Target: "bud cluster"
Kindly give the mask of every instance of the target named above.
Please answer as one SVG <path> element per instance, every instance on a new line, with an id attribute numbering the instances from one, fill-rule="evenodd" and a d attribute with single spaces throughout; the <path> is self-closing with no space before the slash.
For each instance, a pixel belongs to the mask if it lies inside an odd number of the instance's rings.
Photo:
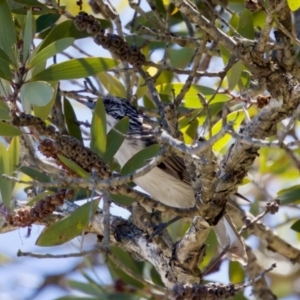
<path id="1" fill-rule="evenodd" d="M 39 150 L 47 157 L 51 157 L 57 160 L 57 154 L 61 154 L 75 162 L 83 169 L 88 172 L 96 171 L 97 176 L 103 179 L 107 179 L 111 175 L 105 163 L 89 148 L 84 146 L 80 141 L 73 137 L 65 135 L 62 135 L 56 139 L 56 143 L 48 139 L 41 142 L 39 146 Z"/>
<path id="2" fill-rule="evenodd" d="M 105 49 L 109 50 L 113 55 L 119 59 L 124 62 L 129 62 L 133 67 L 138 68 L 145 64 L 146 59 L 137 46 L 129 46 L 127 42 L 123 38 L 116 34 L 111 34 L 109 33 L 105 34 L 105 30 L 101 26 L 99 22 L 93 16 L 88 14 L 84 12 L 80 12 L 74 19 L 74 24 L 76 28 L 80 31 L 86 31 L 90 34 L 94 36 L 94 41 L 97 45 L 101 45 Z"/>
<path id="3" fill-rule="evenodd" d="M 64 190 L 66 189 L 58 191 L 56 194 L 46 196 L 31 208 L 27 206 L 20 209 L 16 211 L 14 215 L 8 215 L 7 219 L 10 225 L 18 227 L 26 227 L 32 225 L 32 224 L 41 220 L 51 214 L 55 210 L 56 206 L 59 206 L 63 204 L 64 199 L 71 199 L 74 194 L 73 190 Z"/>
<path id="4" fill-rule="evenodd" d="M 240 291 L 240 288 L 235 288 L 234 284 L 230 284 L 226 285 L 214 283 L 204 284 L 182 285 L 178 284 L 174 286 L 172 292 L 173 294 L 171 300 L 186 300 L 190 299 L 197 300 L 215 300 L 228 299 L 236 295 L 236 293 Z"/>
<path id="5" fill-rule="evenodd" d="M 33 116 L 29 114 L 22 113 L 21 112 L 19 116 L 16 115 L 13 117 L 12 124 L 19 127 L 25 127 L 23 126 L 33 127 L 42 135 L 50 136 L 51 138 L 55 139 L 57 135 L 56 130 L 54 126 L 50 125 L 47 126 L 45 122 L 38 117 Z"/>

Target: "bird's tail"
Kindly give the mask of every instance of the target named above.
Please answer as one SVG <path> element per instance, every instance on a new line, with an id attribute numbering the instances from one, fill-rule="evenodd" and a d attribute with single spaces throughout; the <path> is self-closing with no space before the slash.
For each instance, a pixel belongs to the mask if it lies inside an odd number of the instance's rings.
<path id="1" fill-rule="evenodd" d="M 224 249 L 228 247 L 227 253 L 227 257 L 231 260 L 237 261 L 244 265 L 248 264 L 248 258 L 246 252 L 245 243 L 240 235 L 237 231 L 235 226 L 232 222 L 229 216 L 225 215 L 222 218 L 214 228 L 220 246 Z"/>

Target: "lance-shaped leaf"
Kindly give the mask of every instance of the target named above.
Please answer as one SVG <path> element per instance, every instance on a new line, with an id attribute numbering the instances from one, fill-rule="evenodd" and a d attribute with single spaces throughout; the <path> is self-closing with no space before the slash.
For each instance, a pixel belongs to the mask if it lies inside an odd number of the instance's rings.
<path id="1" fill-rule="evenodd" d="M 90 174 L 73 161 L 71 159 L 64 157 L 66 156 L 60 155 L 58 153 L 58 157 L 60 160 L 62 162 L 70 169 L 78 175 L 83 178 L 87 178 L 86 179 L 90 177 Z"/>
<path id="2" fill-rule="evenodd" d="M 41 182 L 51 182 L 51 177 L 33 168 L 26 166 L 22 166 L 20 169 L 20 171 L 33 179 L 38 181 Z"/>
<path id="3" fill-rule="evenodd" d="M 10 113 L 9 109 L 8 107 L 2 99 L 0 99 L 0 120 L 10 120 L 11 118 L 9 113 Z M 0 83 L 1 85 L 1 81 Z"/>
<path id="4" fill-rule="evenodd" d="M 10 79 L 11 81 L 11 73 L 10 68 L 8 63 L 0 57 L 0 78 L 2 78 L 9 81 Z"/>
<path id="5" fill-rule="evenodd" d="M 80 207 L 75 211 L 71 214 L 64 218 L 56 222 L 43 230 L 36 242 L 36 245 L 41 246 L 51 246 L 60 245 L 69 241 L 81 234 L 84 229 L 89 225 L 91 212 L 93 216 L 97 209 L 99 204 L 99 200 L 94 200 L 94 201 L 86 203 Z"/>
<path id="6" fill-rule="evenodd" d="M 95 152 L 102 158 L 103 158 L 106 151 L 106 145 L 107 141 L 106 134 L 107 130 L 106 119 L 106 114 L 104 105 L 103 101 L 98 99 L 96 103 L 95 108 L 93 114 L 91 128 L 91 149 Z"/>
<path id="7" fill-rule="evenodd" d="M 9 159 L 11 166 L 10 166 L 13 173 L 16 170 L 19 164 L 20 152 L 20 141 L 18 136 L 15 136 L 11 141 L 8 149 L 8 153 Z M 14 180 L 12 183 L 12 188 L 14 188 L 16 183 Z"/>
<path id="8" fill-rule="evenodd" d="M 17 136 L 22 134 L 22 131 L 19 129 L 7 123 L 1 122 L 0 123 L 0 136 Z"/>
<path id="9" fill-rule="evenodd" d="M 211 104 L 219 102 L 223 103 L 229 100 L 230 99 L 230 95 L 218 94 L 218 93 L 215 95 L 215 90 L 211 88 L 204 86 L 200 85 L 192 84 L 190 88 L 186 94 L 184 100 L 183 105 L 188 108 L 201 108 L 203 107 L 197 95 L 198 93 L 202 93 L 207 99 L 210 103 Z M 165 95 L 171 95 L 173 90 L 175 94 L 179 94 L 184 85 L 184 83 L 167 83 L 165 84 L 157 85 L 156 87 L 159 93 Z M 215 96 L 212 101 L 210 101 L 210 97 L 213 96 L 214 94 Z"/>
<path id="10" fill-rule="evenodd" d="M 10 9 L 6 0 L 0 0 L 0 13 L 1 27 L 2 27 L 0 31 L 0 48 L 2 48 L 8 56 L 10 56 L 12 51 L 13 45 L 15 45 L 17 41 L 16 36 L 16 32 L 15 25 L 13 21 L 12 16 Z"/>
<path id="11" fill-rule="evenodd" d="M 129 119 L 130 118 L 126 117 L 121 120 L 111 129 L 107 135 L 107 142 L 106 151 L 103 157 L 104 162 L 109 162 L 114 156 L 122 144 L 125 138 L 129 128 Z"/>
<path id="12" fill-rule="evenodd" d="M 45 4 L 44 4 L 36 0 L 8 0 L 9 6 L 10 4 L 11 9 L 14 14 L 20 14 L 25 15 L 27 14 L 29 10 L 31 10 L 33 15 L 39 15 L 44 14 L 49 12 L 53 12 L 56 10 L 48 8 Z"/>
<path id="13" fill-rule="evenodd" d="M 0 180 L 0 190 L 3 202 L 6 207 L 10 207 L 10 202 L 13 189 L 13 181 L 9 180 L 3 178 L 2 175 L 5 174 L 10 176 L 12 173 L 12 171 L 10 159 L 8 152 L 5 146 L 0 142 L 0 175 L 1 173 Z"/>
<path id="14" fill-rule="evenodd" d="M 284 189 L 281 190 L 277 192 L 277 195 L 280 200 L 282 204 L 286 205 L 291 203 L 296 204 L 300 203 L 300 185 L 294 185 L 294 186 Z"/>
<path id="15" fill-rule="evenodd" d="M 300 232 L 300 220 L 297 220 L 296 222 L 292 224 L 291 229 L 297 232 Z"/>
<path id="16" fill-rule="evenodd" d="M 103 71 L 107 71 L 118 64 L 118 61 L 108 58 L 100 58 L 95 57 L 91 58 L 86 58 L 72 59 L 58 64 L 52 65 L 46 69 L 37 74 L 31 79 L 32 81 L 41 80 L 46 81 L 61 80 L 65 80 L 76 79 L 90 76 L 95 75 Z"/>
<path id="17" fill-rule="evenodd" d="M 154 144 L 142 150 L 137 153 L 129 160 L 127 162 L 123 167 L 120 174 L 124 175 L 129 174 L 142 167 L 145 166 L 150 159 L 156 156 L 160 148 L 159 144 Z"/>
<path id="18" fill-rule="evenodd" d="M 69 134 L 77 139 L 82 142 L 83 142 L 80 128 L 79 124 L 77 122 L 77 118 L 74 110 L 73 107 L 68 99 L 64 97 L 63 106 L 64 104 L 64 114 L 65 120 L 68 130 Z"/>
<path id="19" fill-rule="evenodd" d="M 31 68 L 43 62 L 66 49 L 67 48 L 72 45 L 75 39 L 70 37 L 68 38 L 64 38 L 54 42 L 43 49 L 36 54 L 32 59 L 28 67 Z"/>
<path id="20" fill-rule="evenodd" d="M 26 62 L 30 55 L 31 43 L 32 45 L 32 39 L 35 33 L 35 20 L 32 16 L 32 9 L 28 10 L 27 15 L 24 31 L 23 38 L 24 41 L 23 46 L 23 60 Z"/>
<path id="21" fill-rule="evenodd" d="M 62 16 L 61 14 L 50 13 L 48 14 L 44 14 L 40 16 L 36 19 L 36 32 L 38 33 L 50 27 L 52 28 L 54 25 Z"/>
<path id="22" fill-rule="evenodd" d="M 236 129 L 239 127 L 245 116 L 244 111 L 240 110 L 241 111 L 236 111 L 231 113 L 227 115 L 227 122 L 233 122 L 233 128 Z M 217 152 L 220 152 L 228 143 L 231 139 L 231 135 L 227 134 L 226 134 L 213 145 L 213 150 Z M 220 120 L 213 126 L 212 131 L 212 135 L 214 135 L 221 131 L 223 124 L 223 120 Z M 207 133 L 206 137 L 208 140 L 209 136 Z"/>

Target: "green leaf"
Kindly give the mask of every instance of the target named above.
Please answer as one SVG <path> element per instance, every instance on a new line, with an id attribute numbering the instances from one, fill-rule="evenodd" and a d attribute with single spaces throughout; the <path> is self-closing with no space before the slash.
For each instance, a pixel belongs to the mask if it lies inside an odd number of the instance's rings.
<path id="1" fill-rule="evenodd" d="M 7 64 L 12 64 L 12 62 L 9 56 L 0 48 L 0 59 L 4 60 Z"/>
<path id="2" fill-rule="evenodd" d="M 239 283 L 244 282 L 245 277 L 245 273 L 243 269 L 239 263 L 238 262 L 230 261 L 229 266 L 229 274 L 230 282 L 235 284 Z"/>
<path id="3" fill-rule="evenodd" d="M 33 57 L 28 67 L 31 68 L 43 62 L 66 49 L 67 48 L 72 45 L 75 39 L 73 38 L 63 38 L 49 45 L 42 50 L 38 52 L 36 56 Z"/>
<path id="4" fill-rule="evenodd" d="M 11 80 L 11 73 L 10 68 L 8 63 L 0 57 L 0 78 L 2 78 L 9 81 Z"/>
<path id="5" fill-rule="evenodd" d="M 300 232 L 300 219 L 298 220 L 294 223 L 292 224 L 291 229 L 297 232 Z"/>
<path id="6" fill-rule="evenodd" d="M 72 160 L 62 155 L 59 154 L 57 155 L 60 160 L 61 161 L 69 168 L 73 171 L 78 175 L 83 178 L 86 178 L 84 179 L 90 178 L 90 174 L 82 168 Z"/>
<path id="7" fill-rule="evenodd" d="M 68 130 L 69 134 L 77 139 L 82 142 L 83 142 L 80 128 L 79 124 L 75 121 L 77 121 L 77 118 L 74 110 L 73 107 L 68 99 L 64 97 L 63 106 L 64 104 L 64 114 L 65 120 Z"/>
<path id="8" fill-rule="evenodd" d="M 110 249 L 113 255 L 119 259 L 124 265 L 137 275 L 142 276 L 143 268 L 144 264 L 134 261 L 130 254 L 119 247 L 112 246 Z M 120 268 L 115 265 L 110 259 L 108 263 L 108 264 L 110 271 L 114 273 L 115 277 L 121 278 L 125 283 L 135 286 L 138 288 L 143 288 L 144 284 L 138 281 L 127 274 Z"/>
<path id="9" fill-rule="evenodd" d="M 29 58 L 32 41 L 33 35 L 34 37 L 35 32 L 33 32 L 33 22 L 35 26 L 35 20 L 32 16 L 32 9 L 28 10 L 27 15 L 24 31 L 23 41 L 23 61 L 25 62 Z"/>
<path id="10" fill-rule="evenodd" d="M 10 112 L 8 107 L 2 99 L 0 99 L 0 119 L 5 120 L 9 120 L 11 119 Z"/>
<path id="11" fill-rule="evenodd" d="M 89 283 L 75 281 L 71 280 L 68 280 L 68 286 L 73 289 L 80 291 L 83 293 L 88 294 L 86 295 L 96 296 L 100 297 L 103 292 L 103 289 L 98 285 L 94 283 L 88 282 Z M 103 298 L 99 298 L 97 299 L 101 299 Z"/>
<path id="12" fill-rule="evenodd" d="M 132 198 L 125 195 L 117 194 L 111 194 L 111 198 L 112 198 L 114 202 L 123 206 L 128 206 L 132 204 L 135 200 Z"/>
<path id="13" fill-rule="evenodd" d="M 231 113 L 227 115 L 227 122 L 232 122 L 234 123 L 233 127 L 236 131 L 237 130 L 244 119 L 245 116 L 244 111 L 240 110 Z M 213 150 L 217 152 L 220 152 L 228 143 L 231 139 L 231 135 L 227 134 L 226 134 L 213 145 Z M 219 120 L 213 127 L 212 130 L 212 134 L 213 136 L 219 132 L 222 128 L 223 123 L 222 125 L 223 120 Z M 206 134 L 206 139 L 208 139 L 210 135 Z"/>
<path id="14" fill-rule="evenodd" d="M 45 183 L 53 181 L 52 180 L 52 178 L 46 174 L 39 171 L 33 168 L 25 166 L 22 166 L 20 169 L 20 171 L 33 179 L 38 181 L 41 182 L 45 182 Z"/>
<path id="15" fill-rule="evenodd" d="M 16 170 L 19 164 L 20 152 L 20 141 L 18 136 L 17 136 L 13 138 L 12 137 L 8 150 L 8 155 L 11 166 L 10 167 L 13 173 Z M 13 189 L 14 187 L 16 183 L 17 182 L 12 182 Z"/>
<path id="16" fill-rule="evenodd" d="M 12 51 L 14 44 L 15 46 L 17 42 L 16 35 L 16 31 L 12 16 L 10 9 L 6 0 L 0 0 L 0 17 L 2 30 L 1 28 L 0 33 L 0 46 L 8 56 L 11 56 Z"/>
<path id="17" fill-rule="evenodd" d="M 254 39 L 255 35 L 254 30 L 253 18 L 252 14 L 248 9 L 244 9 L 241 13 L 240 16 L 239 25 L 237 31 L 244 37 L 250 39 Z"/>
<path id="18" fill-rule="evenodd" d="M 230 91 L 234 90 L 235 87 L 238 83 L 241 77 L 241 74 L 243 69 L 243 65 L 240 60 L 238 62 L 234 64 L 227 74 L 228 82 L 228 87 Z"/>
<path id="19" fill-rule="evenodd" d="M 7 123 L 1 122 L 0 123 L 0 136 L 17 136 L 22 134 L 22 131 L 19 129 Z"/>
<path id="20" fill-rule="evenodd" d="M 72 59 L 58 64 L 52 65 L 46 69 L 39 73 L 34 76 L 30 81 L 43 80 L 48 81 L 57 80 L 61 80 L 76 79 L 90 76 L 95 75 L 103 71 L 106 71 L 118 64 L 118 61 L 108 58 L 93 57 L 91 58 L 86 58 Z"/>
<path id="21" fill-rule="evenodd" d="M 35 15 L 39 15 L 51 12 L 55 12 L 55 10 L 49 8 L 44 4 L 36 0 L 8 0 L 8 2 L 10 6 L 13 13 L 17 14 L 26 15 L 30 9 L 31 11 L 32 9 L 32 14 Z"/>
<path id="22" fill-rule="evenodd" d="M 124 85 L 114 76 L 113 76 L 106 72 L 103 72 L 97 75 L 100 81 L 108 92 L 109 94 L 116 95 L 120 97 L 126 98 L 126 91 Z"/>
<path id="23" fill-rule="evenodd" d="M 48 13 L 50 14 L 43 14 L 36 19 L 36 32 L 38 33 L 50 27 L 51 28 L 53 27 L 55 23 L 59 20 L 62 15 L 60 14 Z"/>
<path id="24" fill-rule="evenodd" d="M 295 185 L 291 187 L 286 189 L 283 189 L 277 192 L 277 196 L 281 201 L 282 204 L 288 204 L 293 203 L 295 204 L 300 203 L 300 185 Z"/>
<path id="25" fill-rule="evenodd" d="M 103 158 L 106 151 L 107 138 L 106 137 L 107 128 L 106 121 L 106 114 L 104 104 L 102 100 L 98 99 L 96 103 L 95 108 L 93 114 L 91 126 L 91 149 L 95 152 L 102 158 Z"/>
<path id="26" fill-rule="evenodd" d="M 48 104 L 51 100 L 53 96 L 54 92 L 54 90 L 50 83 L 42 81 L 35 81 L 33 82 L 28 82 L 22 85 L 20 92 L 20 96 L 22 103 L 26 103 L 27 102 L 37 106 L 44 106 Z"/>
<path id="27" fill-rule="evenodd" d="M 43 192 L 32 198 L 30 198 L 26 204 L 26 206 L 32 206 L 36 204 L 38 202 L 46 197 L 47 196 L 52 195 L 55 193 L 52 191 L 47 191 Z"/>
<path id="28" fill-rule="evenodd" d="M 183 103 L 184 107 L 191 108 L 201 108 L 203 107 L 197 95 L 198 93 L 202 93 L 207 99 L 210 103 L 210 105 L 217 102 L 221 102 L 223 103 L 231 99 L 232 98 L 228 95 L 221 94 L 217 94 L 212 101 L 210 101 L 210 97 L 215 94 L 215 90 L 211 88 L 204 86 L 192 84 L 189 90 L 185 95 L 185 97 Z M 184 85 L 184 83 L 166 83 L 168 84 L 164 84 L 156 86 L 157 89 L 160 94 L 172 95 L 172 90 L 174 90 L 175 94 L 179 94 Z"/>
<path id="29" fill-rule="evenodd" d="M 48 103 L 47 105 L 41 106 L 34 105 L 33 108 L 33 109 L 35 116 L 39 117 L 43 120 L 45 120 L 48 118 L 49 114 L 51 111 L 55 102 L 55 101 L 57 94 L 58 86 L 58 82 L 56 81 L 51 81 L 53 82 L 49 82 L 49 83 L 53 89 L 53 93 L 52 97 Z"/>
<path id="30" fill-rule="evenodd" d="M 142 167 L 146 165 L 150 159 L 157 155 L 158 151 L 159 151 L 160 147 L 157 143 L 153 145 L 149 146 L 135 154 L 132 158 L 128 160 L 126 164 L 122 167 L 121 174 L 124 175 L 129 174 Z"/>
<path id="31" fill-rule="evenodd" d="M 10 206 L 11 197 L 13 189 L 13 181 L 2 178 L 2 174 L 11 175 L 12 175 L 12 171 L 10 159 L 8 152 L 5 146 L 0 142 L 0 175 L 1 173 L 0 180 L 0 189 L 3 202 L 5 206 L 9 208 Z"/>
<path id="32" fill-rule="evenodd" d="M 68 37 L 73 37 L 76 39 L 84 38 L 90 36 L 87 32 L 80 32 L 74 25 L 72 20 L 67 20 L 63 22 L 62 22 L 57 25 L 48 33 L 44 31 L 39 37 L 44 39 L 41 45 L 40 50 L 40 51 L 48 45 L 56 41 L 57 40 Z M 98 21 L 100 20 L 101 24 L 101 28 L 106 28 L 110 26 L 112 24 L 108 21 L 103 19 L 97 19 Z M 43 34 L 47 34 L 46 36 Z"/>
<path id="33" fill-rule="evenodd" d="M 64 218 L 45 228 L 36 241 L 36 245 L 41 246 L 51 246 L 60 245 L 69 241 L 81 234 L 84 229 L 89 225 L 91 212 L 93 216 L 97 209 L 99 204 L 99 200 L 93 200 L 95 201 L 88 202 L 83 205 L 71 214 Z"/>
<path id="34" fill-rule="evenodd" d="M 293 12 L 299 9 L 300 8 L 300 4 L 299 0 L 287 0 L 288 5 L 291 11 Z"/>
<path id="35" fill-rule="evenodd" d="M 193 144 L 191 143 L 195 140 L 197 133 L 197 132 L 199 125 L 199 118 L 195 118 L 192 122 L 188 124 L 188 126 L 181 128 L 181 132 L 183 133 L 184 143 L 187 144 Z"/>
<path id="36" fill-rule="evenodd" d="M 107 135 L 107 142 L 106 151 L 103 157 L 104 162 L 109 162 L 114 156 L 122 144 L 128 131 L 129 127 L 129 119 L 130 118 L 126 117 L 121 120 L 111 129 Z"/>

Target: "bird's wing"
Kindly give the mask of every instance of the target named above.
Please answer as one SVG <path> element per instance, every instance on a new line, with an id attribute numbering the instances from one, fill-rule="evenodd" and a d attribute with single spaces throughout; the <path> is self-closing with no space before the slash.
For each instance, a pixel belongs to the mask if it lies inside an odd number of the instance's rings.
<path id="1" fill-rule="evenodd" d="M 184 161 L 181 157 L 177 156 L 169 156 L 161 163 L 158 166 L 160 169 L 178 179 L 188 184 L 190 184 L 190 178 L 189 174 L 186 169 Z"/>

